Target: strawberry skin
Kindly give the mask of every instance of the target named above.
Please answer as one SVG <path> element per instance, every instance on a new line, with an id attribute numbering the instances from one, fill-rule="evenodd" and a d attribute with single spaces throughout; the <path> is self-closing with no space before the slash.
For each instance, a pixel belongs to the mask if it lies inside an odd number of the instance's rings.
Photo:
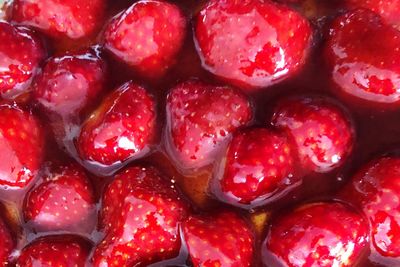
<path id="1" fill-rule="evenodd" d="M 186 30 L 186 20 L 178 7 L 165 1 L 146 0 L 136 2 L 125 11 L 114 18 L 107 27 L 104 36 L 106 49 L 119 59 L 131 66 L 142 75 L 152 78 L 162 76 L 174 62 L 177 54 L 182 46 Z"/>
<path id="2" fill-rule="evenodd" d="M 254 236 L 248 224 L 239 216 L 232 212 L 224 212 L 211 216 L 190 216 L 182 225 L 185 240 L 194 267 L 213 267 L 217 266 L 222 267 L 250 267 L 252 263 L 253 258 L 254 240 Z"/>
<path id="3" fill-rule="evenodd" d="M 43 155 L 44 135 L 41 126 L 34 116 L 28 112 L 22 110 L 15 106 L 5 105 L 0 105 L 0 186 L 6 187 L 23 188 L 34 178 L 38 171 L 42 161 Z"/>
<path id="4" fill-rule="evenodd" d="M 0 267 L 4 267 L 8 266 L 9 259 L 8 259 L 14 247 L 15 243 L 14 239 L 10 232 L 8 227 L 4 221 L 0 217 Z"/>
<path id="5" fill-rule="evenodd" d="M 178 225 L 185 218 L 188 211 L 188 206 L 180 196 L 177 190 L 171 182 L 160 176 L 157 170 L 150 168 L 131 167 L 116 175 L 114 180 L 107 187 L 103 195 L 100 222 L 101 229 L 105 234 L 104 239 L 98 244 L 94 253 L 94 266 L 98 267 L 107 266 L 111 267 L 128 266 L 146 266 L 150 263 L 176 257 L 179 253 L 181 242 Z"/>
<path id="6" fill-rule="evenodd" d="M 400 78 L 400 49 L 400 33 L 389 25 L 385 24 L 380 16 L 371 11 L 363 9 L 359 9 L 347 13 L 338 17 L 332 24 L 329 37 L 325 49 L 325 56 L 327 64 L 331 73 L 331 78 L 337 86 L 340 93 L 343 92 L 345 96 L 371 103 L 390 104 L 399 103 L 400 99 Z"/>
<path id="7" fill-rule="evenodd" d="M 106 0 L 92 0 L 88 1 L 72 0 L 16 0 L 13 2 L 12 15 L 12 20 L 20 24 L 33 27 L 38 29 L 50 36 L 56 38 L 78 39 L 92 35 L 95 31 L 101 27 L 106 5 Z"/>
<path id="8" fill-rule="evenodd" d="M 300 159 L 304 168 L 310 171 L 319 172 L 323 173 L 328 172 L 342 165 L 352 151 L 354 144 L 354 127 L 345 110 L 331 99 L 323 97 L 311 96 L 304 96 L 300 97 L 293 97 L 279 102 L 276 107 L 272 119 L 272 125 L 288 132 L 297 145 Z"/>
<path id="9" fill-rule="evenodd" d="M 346 205 L 336 202 L 330 203 L 314 203 L 301 206 L 273 221 L 262 248 L 263 262 L 269 266 L 307 267 L 316 266 L 325 267 L 338 266 L 336 267 L 356 266 L 367 247 L 368 243 L 368 223 L 364 217 Z"/>
<path id="10" fill-rule="evenodd" d="M 242 1 L 230 0 L 211 0 L 198 14 L 195 25 L 195 37 L 199 54 L 204 68 L 217 76 L 238 86 L 251 89 L 269 86 L 290 76 L 298 70 L 303 64 L 309 49 L 312 32 L 308 21 L 298 13 L 286 6 L 278 4 L 268 0 L 246 0 Z"/>
<path id="11" fill-rule="evenodd" d="M 78 139 L 78 150 L 82 159 L 107 166 L 120 163 L 130 159 L 138 158 L 149 151 L 149 146 L 153 138 L 155 129 L 155 106 L 153 98 L 144 88 L 131 82 L 127 82 L 121 86 L 109 95 L 92 115 L 83 123 L 80 135 Z"/>
<path id="12" fill-rule="evenodd" d="M 0 93 L 2 97 L 8 99 L 13 98 L 27 91 L 33 77 L 39 71 L 39 65 L 44 58 L 46 54 L 41 40 L 35 35 L 35 33 L 24 27 L 17 27 L 3 21 L 0 21 L 0 52 L 1 56 L 0 67 Z"/>
<path id="13" fill-rule="evenodd" d="M 95 213 L 95 201 L 92 186 L 84 171 L 78 165 L 74 164 L 56 166 L 49 164 L 46 169 L 41 181 L 26 196 L 23 209 L 25 221 L 36 231 L 77 230 L 88 229 L 90 232 L 90 226 L 94 227 L 93 220 Z"/>
<path id="14" fill-rule="evenodd" d="M 248 99 L 238 91 L 229 87 L 225 87 L 208 85 L 198 81 L 193 80 L 179 84 L 171 90 L 167 98 L 167 145 L 171 154 L 181 169 L 188 168 L 201 167 L 213 162 L 221 147 L 225 140 L 229 139 L 233 131 L 248 124 L 252 118 L 252 108 Z"/>

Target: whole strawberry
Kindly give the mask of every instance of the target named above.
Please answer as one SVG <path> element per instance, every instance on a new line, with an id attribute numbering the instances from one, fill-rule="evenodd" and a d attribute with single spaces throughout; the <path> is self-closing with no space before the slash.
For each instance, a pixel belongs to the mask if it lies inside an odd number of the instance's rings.
<path id="1" fill-rule="evenodd" d="M 14 238 L 9 230 L 9 229 L 4 220 L 0 217 L 0 266 L 3 267 L 10 266 L 8 265 L 9 261 L 9 257 L 15 245 L 15 241 Z"/>
<path id="2" fill-rule="evenodd" d="M 210 0 L 199 13 L 195 22 L 195 37 L 198 50 L 204 68 L 219 77 L 241 87 L 248 88 L 255 88 L 266 87 L 291 76 L 304 64 L 309 49 L 312 32 L 309 22 L 295 11 L 284 5 L 278 4 L 268 0 L 246 0 L 242 1 L 230 0 Z"/>
<path id="3" fill-rule="evenodd" d="M 252 108 L 248 99 L 235 89 L 228 87 L 216 86 L 208 85 L 195 80 L 182 83 L 173 88 L 168 95 L 166 111 L 167 115 L 167 121 L 166 142 L 172 157 L 181 169 L 185 169 L 204 166 L 215 161 L 216 156 L 220 151 L 222 146 L 235 130 L 248 124 L 252 118 Z"/>

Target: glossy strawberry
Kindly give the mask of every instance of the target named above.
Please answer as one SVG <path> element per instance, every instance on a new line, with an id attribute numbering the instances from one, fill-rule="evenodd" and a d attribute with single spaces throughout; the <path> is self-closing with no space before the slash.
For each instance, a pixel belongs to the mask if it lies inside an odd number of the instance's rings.
<path id="1" fill-rule="evenodd" d="M 252 118 L 252 109 L 248 99 L 234 88 L 208 85 L 198 81 L 189 81 L 180 84 L 171 90 L 167 98 L 167 144 L 173 158 L 175 158 L 178 165 L 182 168 L 200 167 L 215 161 L 215 158 L 225 140 L 229 139 L 233 131 L 248 124 Z"/>
<path id="2" fill-rule="evenodd" d="M 297 167 L 295 162 L 293 146 L 285 134 L 264 128 L 254 128 L 235 133 L 229 145 L 225 156 L 221 163 L 211 187 L 211 189 L 218 198 L 227 203 L 243 207 L 250 207 L 262 205 L 274 201 L 281 195 L 289 190 L 298 184 L 296 172 Z"/>
<path id="3" fill-rule="evenodd" d="M 57 57 L 53 57 L 47 60 L 42 72 L 37 78 L 33 87 L 35 99 L 48 111 L 58 114 L 64 117 L 76 115 L 92 101 L 104 87 L 106 67 L 104 61 L 99 57 L 98 52 L 94 51 L 86 51 L 78 53 L 72 53 Z"/>
<path id="4" fill-rule="evenodd" d="M 8 262 L 9 262 L 9 257 L 14 247 L 15 243 L 15 241 L 5 222 L 4 222 L 2 218 L 0 218 L 0 266 L 2 267 L 6 267 Z"/>
<path id="5" fill-rule="evenodd" d="M 149 151 L 149 145 L 151 144 L 155 129 L 155 113 L 154 100 L 144 88 L 129 81 L 121 86 L 109 95 L 92 115 L 84 122 L 78 141 L 78 150 L 82 158 L 85 160 L 105 165 L 111 165 L 120 163 L 141 156 Z"/>
<path id="6" fill-rule="evenodd" d="M 105 233 L 104 239 L 97 245 L 94 255 L 94 266 L 100 267 L 105 266 L 146 266 L 150 263 L 176 257 L 179 253 L 181 242 L 178 225 L 186 216 L 188 207 L 179 194 L 172 183 L 164 178 L 153 168 L 131 167 L 116 175 L 115 179 L 108 185 L 103 195 L 100 222 L 101 228 Z"/>
<path id="7" fill-rule="evenodd" d="M 393 260 L 388 262 L 385 266 L 395 266 L 400 264 L 400 220 L 400 157 L 383 157 L 372 161 L 362 168 L 352 179 L 348 186 L 341 195 L 343 199 L 362 209 L 370 222 L 371 230 L 371 238 L 373 254 L 372 258 L 376 260 L 383 258 L 386 260 Z"/>
<path id="8" fill-rule="evenodd" d="M 27 91 L 33 77 L 38 71 L 40 62 L 44 59 L 45 53 L 43 45 L 35 33 L 24 27 L 17 27 L 3 21 L 0 21 L 0 52 L 1 56 L 0 65 L 0 93 L 3 98 L 13 98 Z"/>
<path id="9" fill-rule="evenodd" d="M 347 112 L 340 106 L 332 100 L 328 98 L 312 96 L 308 97 L 295 97 L 283 100 L 276 106 L 272 121 L 273 125 L 288 132 L 296 143 L 302 164 L 307 170 L 317 172 L 327 172 L 342 165 L 346 160 L 352 151 L 355 137 L 354 131 L 354 127 L 348 117 Z"/>
<path id="10" fill-rule="evenodd" d="M 60 38 L 78 39 L 92 35 L 95 31 L 101 27 L 106 6 L 106 1 L 102 0 L 81 1 L 77 0 L 15 0 L 13 4 L 12 15 L 12 20 L 20 24 L 34 27 L 42 31 L 51 37 Z"/>
<path id="11" fill-rule="evenodd" d="M 227 267 L 248 267 L 252 266 L 254 243 L 254 236 L 248 224 L 239 216 L 231 212 L 224 212 L 211 216 L 190 216 L 182 225 L 184 236 L 191 260 L 194 267 L 212 267 L 216 266 Z"/>
<path id="12" fill-rule="evenodd" d="M 95 201 L 92 186 L 84 171 L 78 165 L 72 164 L 58 166 L 50 164 L 48 165 L 45 172 L 42 176 L 42 179 L 26 196 L 23 209 L 25 221 L 36 231 L 52 231 L 61 230 L 90 231 L 94 225 L 95 207 Z"/>
<path id="13" fill-rule="evenodd" d="M 41 126 L 35 117 L 28 112 L 22 110 L 15 106 L 5 105 L 0 105 L 0 185 L 18 188 L 23 188 L 35 177 L 40 167 L 43 155 L 44 135 Z"/>
<path id="14" fill-rule="evenodd" d="M 325 56 L 333 80 L 338 87 L 339 92 L 343 92 L 347 95 L 374 103 L 388 104 L 399 103 L 400 99 L 400 93 L 398 89 L 400 86 L 400 53 L 399 49 L 400 43 L 400 33 L 389 25 L 385 24 L 380 16 L 369 10 L 359 9 L 340 16 L 332 23 L 330 30 L 330 34 L 326 47 Z"/>
<path id="15" fill-rule="evenodd" d="M 311 28 L 306 19 L 286 6 L 275 3 L 269 0 L 247 0 L 243 1 L 229 0 L 211 0 L 200 12 L 196 19 L 195 36 L 199 53 L 202 61 L 203 67 L 212 73 L 238 86 L 249 88 L 258 88 L 268 86 L 292 75 L 304 64 L 310 44 Z"/>
<path id="16" fill-rule="evenodd" d="M 315 266 L 328 267 L 335 266 L 339 267 L 352 266 L 356 265 L 367 248 L 368 242 L 368 224 L 364 217 L 346 205 L 339 203 L 331 202 L 333 203 L 316 203 L 303 205 L 284 215 L 273 221 L 263 245 L 262 251 L 263 257 L 263 262 L 269 266 L 275 266 L 302 267 Z"/>
<path id="17" fill-rule="evenodd" d="M 136 2 L 125 11 L 114 18 L 107 27 L 104 35 L 105 41 L 105 47 L 118 58 L 130 65 L 141 74 L 148 77 L 157 77 L 163 75 L 166 71 L 174 62 L 175 58 L 181 47 L 185 36 L 186 26 L 186 20 L 178 7 L 166 1 L 150 0 L 142 0 Z"/>
<path id="18" fill-rule="evenodd" d="M 67 235 L 59 235 L 57 236 L 47 236 L 35 240 L 24 248 L 23 249 L 17 261 L 17 267 L 70 267 L 72 266 L 77 267 L 85 267 L 85 264 L 90 252 L 91 246 L 89 242 L 77 236 Z"/>

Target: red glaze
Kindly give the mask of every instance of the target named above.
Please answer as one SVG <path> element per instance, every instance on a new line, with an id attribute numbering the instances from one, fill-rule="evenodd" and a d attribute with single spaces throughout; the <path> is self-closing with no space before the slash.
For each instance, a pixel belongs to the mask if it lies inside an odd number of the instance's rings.
<path id="1" fill-rule="evenodd" d="M 319 172 L 323 173 L 328 172 L 342 165 L 347 159 L 353 148 L 355 136 L 354 131 L 354 127 L 348 117 L 348 114 L 337 104 L 332 99 L 312 96 L 310 97 L 304 96 L 285 99 L 277 104 L 272 119 L 272 124 L 276 127 L 287 131 L 296 143 L 300 159 L 304 168 L 310 171 Z"/>
<path id="2" fill-rule="evenodd" d="M 368 244 L 368 224 L 362 216 L 346 205 L 339 203 L 314 203 L 301 206 L 272 222 L 272 225 L 264 242 L 262 250 L 263 256 L 263 262 L 269 266 L 308 267 L 314 266 L 327 267 L 335 266 L 338 267 L 355 266 L 361 257 Z"/>
<path id="3" fill-rule="evenodd" d="M 102 26 L 103 18 L 106 5 L 105 0 L 92 0 L 88 1 L 72 0 L 14 0 L 12 12 L 12 20 L 20 24 L 27 26 L 31 26 L 38 29 L 52 37 L 59 38 L 77 39 L 89 36 Z"/>
<path id="4" fill-rule="evenodd" d="M 376 14 L 369 10 L 359 9 L 340 16 L 331 24 L 330 33 L 326 46 L 325 55 L 328 66 L 331 73 L 331 77 L 338 87 L 338 90 L 342 91 L 351 96 L 374 103 L 388 104 L 399 103 L 400 99 L 400 54 L 400 33 L 389 25 L 385 24 L 381 18 Z"/>
<path id="5" fill-rule="evenodd" d="M 95 214 L 95 201 L 92 186 L 85 173 L 78 165 L 74 164 L 55 166 L 50 164 L 47 168 L 42 176 L 42 181 L 27 194 L 25 199 L 23 211 L 24 211 L 24 218 L 35 231 L 50 231 L 63 230 L 88 231 L 92 230 L 94 223 L 92 219 Z"/>
<path id="6" fill-rule="evenodd" d="M 400 264 L 400 163 L 400 157 L 383 157 L 372 161 L 365 165 L 352 179 L 350 183 L 341 195 L 343 199 L 362 209 L 369 220 L 371 227 L 371 237 L 372 249 L 375 254 L 371 256 L 373 260 L 378 260 L 383 259 L 380 263 L 386 262 L 385 266 L 396 266 Z"/>
<path id="7" fill-rule="evenodd" d="M 225 157 L 222 161 L 211 188 L 215 195 L 223 201 L 233 205 L 245 207 L 250 207 L 262 205 L 271 202 L 298 183 L 297 179 L 295 162 L 293 146 L 289 141 L 288 137 L 282 133 L 264 128 L 257 128 L 253 129 L 249 129 L 235 133 L 228 147 Z"/>
<path id="8" fill-rule="evenodd" d="M 105 81 L 106 69 L 105 62 L 93 51 L 88 51 L 77 53 L 69 53 L 65 55 L 48 59 L 44 67 L 42 72 L 36 80 L 33 87 L 35 100 L 41 104 L 45 110 L 55 113 L 64 117 L 78 115 L 81 110 L 89 105 L 98 95 L 103 89 Z"/>
<path id="9" fill-rule="evenodd" d="M 204 68 L 223 79 L 241 87 L 250 88 L 266 87 L 292 75 L 303 65 L 310 45 L 311 29 L 306 19 L 296 12 L 283 5 L 276 4 L 268 0 L 246 0 L 242 1 L 230 0 L 211 0 L 200 12 L 196 20 L 195 29 L 195 36 L 199 53 Z"/>
<path id="10" fill-rule="evenodd" d="M 13 249 L 15 244 L 14 239 L 9 230 L 8 227 L 5 223 L 1 217 L 0 220 L 0 266 L 3 267 L 9 266 L 7 264 L 10 255 Z"/>
<path id="11" fill-rule="evenodd" d="M 186 20 L 178 7 L 168 2 L 153 0 L 141 0 L 133 4 L 125 11 L 115 17 L 107 27 L 104 35 L 105 43 L 105 47 L 118 58 L 124 62 L 130 65 L 141 74 L 149 78 L 162 76 L 175 61 L 176 56 L 182 46 L 186 30 Z"/>
<path id="12" fill-rule="evenodd" d="M 82 129 L 77 144 L 80 155 L 84 160 L 105 165 L 111 165 L 119 163 L 142 156 L 149 151 L 149 146 L 152 141 L 155 129 L 155 117 L 156 117 L 153 97 L 142 87 L 131 82 L 127 82 L 121 86 L 104 99 L 101 105 L 88 118 L 83 124 Z"/>
<path id="13" fill-rule="evenodd" d="M 253 114 L 250 102 L 245 96 L 233 88 L 208 85 L 198 81 L 189 81 L 180 84 L 172 89 L 167 98 L 167 105 L 166 109 L 167 117 L 167 126 L 166 141 L 172 158 L 176 158 L 176 163 L 183 169 L 203 166 L 214 162 L 217 155 L 225 141 L 230 138 L 232 132 L 241 127 L 245 126 L 251 121 Z"/>
<path id="14" fill-rule="evenodd" d="M 85 240 L 77 236 L 67 235 L 59 235 L 57 236 L 49 236 L 37 239 L 27 246 L 22 250 L 17 262 L 17 267 L 73 267 L 86 267 L 85 263 L 90 251 L 90 244 Z"/>
<path id="15" fill-rule="evenodd" d="M 41 165 L 43 154 L 44 136 L 41 127 L 35 117 L 28 112 L 22 110 L 15 106 L 5 105 L 0 105 L 0 186 L 7 187 L 24 188 L 35 177 Z"/>
<path id="16" fill-rule="evenodd" d="M 93 258 L 95 267 L 112 266 L 116 267 L 123 266 L 145 266 L 150 263 L 175 257 L 179 254 L 181 243 L 178 224 L 186 217 L 188 207 L 172 183 L 163 177 L 153 168 L 131 167 L 116 175 L 114 180 L 108 185 L 103 195 L 100 222 L 101 229 L 105 232 L 105 237 L 97 246 Z"/>
<path id="17" fill-rule="evenodd" d="M 222 267 L 248 267 L 252 266 L 254 243 L 254 235 L 246 222 L 239 216 L 232 212 L 222 212 L 212 216 L 190 216 L 182 225 L 185 240 L 194 267 L 213 267 L 217 266 Z"/>
<path id="18" fill-rule="evenodd" d="M 0 93 L 2 98 L 12 99 L 21 94 L 28 91 L 33 77 L 38 71 L 40 62 L 45 58 L 45 52 L 41 40 L 31 31 L 27 28 L 14 26 L 4 21 L 0 21 L 0 86 Z"/>

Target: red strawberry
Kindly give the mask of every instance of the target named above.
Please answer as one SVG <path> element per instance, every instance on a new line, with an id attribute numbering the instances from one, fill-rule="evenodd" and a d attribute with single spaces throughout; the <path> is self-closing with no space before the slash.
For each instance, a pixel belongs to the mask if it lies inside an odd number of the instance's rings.
<path id="1" fill-rule="evenodd" d="M 268 129 L 260 128 L 248 129 L 234 134 L 222 163 L 211 188 L 214 194 L 223 201 L 237 206 L 248 207 L 263 205 L 275 200 L 284 193 L 298 184 L 292 146 L 286 135 Z"/>
<path id="2" fill-rule="evenodd" d="M 234 213 L 230 212 L 224 212 L 211 216 L 191 216 L 182 225 L 185 241 L 194 267 L 213 267 L 217 266 L 224 267 L 250 267 L 253 259 L 254 241 L 254 236 L 246 222 L 240 217 Z"/>
<path id="3" fill-rule="evenodd" d="M 105 62 L 93 51 L 79 52 L 81 53 L 68 54 L 63 56 L 50 58 L 46 63 L 42 73 L 36 80 L 34 84 L 34 97 L 45 109 L 63 116 L 67 116 L 76 115 L 83 108 L 95 98 L 102 89 L 105 81 Z"/>
<path id="4" fill-rule="evenodd" d="M 354 139 L 354 127 L 348 117 L 347 113 L 337 104 L 332 100 L 328 98 L 318 97 L 293 97 L 280 102 L 275 109 L 272 121 L 273 125 L 288 132 L 296 143 L 298 148 L 299 156 L 303 166 L 310 171 L 319 172 L 327 172 L 343 164 L 353 149 Z"/>
<path id="5" fill-rule="evenodd" d="M 362 209 L 369 220 L 371 228 L 371 238 L 373 254 L 372 258 L 381 262 L 381 258 L 385 258 L 385 260 L 390 260 L 387 266 L 398 266 L 400 263 L 400 199 L 400 157 L 383 157 L 370 162 L 365 166 L 353 177 L 351 182 L 342 194 L 342 198 Z"/>
<path id="6" fill-rule="evenodd" d="M 0 266 L 3 267 L 9 266 L 8 265 L 9 260 L 8 259 L 14 247 L 15 243 L 14 239 L 4 221 L 0 218 Z"/>
<path id="7" fill-rule="evenodd" d="M 50 165 L 42 177 L 42 181 L 26 195 L 23 209 L 25 220 L 37 231 L 75 230 L 85 230 L 90 231 L 94 225 L 95 205 L 95 201 L 92 187 L 84 171 L 78 166 L 73 164 L 57 166 Z"/>
<path id="8" fill-rule="evenodd" d="M 0 105 L 0 186 L 21 187 L 25 187 L 36 175 L 40 167 L 43 155 L 44 135 L 41 127 L 35 117 L 31 114 L 20 109 L 15 106 L 4 105 Z"/>
<path id="9" fill-rule="evenodd" d="M 150 263 L 159 261 L 177 256 L 180 250 L 181 242 L 178 226 L 186 215 L 188 207 L 170 181 L 166 180 L 153 168 L 132 167 L 116 175 L 115 179 L 108 185 L 103 196 L 100 223 L 102 229 L 106 234 L 102 242 L 97 245 L 94 255 L 94 266 L 100 267 L 105 266 L 145 266 Z"/>
<path id="10" fill-rule="evenodd" d="M 252 109 L 248 99 L 239 92 L 229 87 L 221 87 L 208 85 L 197 81 L 189 81 L 178 85 L 169 94 L 167 100 L 167 145 L 173 157 L 180 166 L 182 168 L 200 167 L 215 161 L 215 157 L 224 141 L 228 139 L 233 131 L 240 127 L 245 126 L 252 118 Z"/>
<path id="11" fill-rule="evenodd" d="M 380 16 L 369 10 L 360 9 L 345 14 L 337 18 L 333 23 L 330 30 L 330 35 L 326 47 L 325 55 L 333 80 L 337 85 L 341 91 L 355 98 L 377 103 L 387 104 L 400 102 L 400 78 L 400 33 L 389 25 L 385 24 Z"/>
<path id="12" fill-rule="evenodd" d="M 13 98 L 27 91 L 33 77 L 38 71 L 40 62 L 41 62 L 45 55 L 44 48 L 39 38 L 31 31 L 23 27 L 16 27 L 4 21 L 0 21 L 0 52 L 1 56 L 0 65 L 0 93 L 3 98 Z"/>
<path id="13" fill-rule="evenodd" d="M 334 202 L 332 203 L 315 203 L 301 206 L 296 209 L 272 222 L 272 225 L 264 242 L 262 250 L 263 262 L 269 266 L 308 267 L 314 266 L 327 267 L 335 266 L 337 267 L 356 266 L 367 247 L 368 241 L 368 224 L 364 218 L 358 213 L 346 205 Z"/>
<path id="14" fill-rule="evenodd" d="M 246 0 L 242 1 L 230 0 L 211 0 L 200 12 L 196 20 L 195 33 L 198 49 L 204 68 L 216 75 L 238 86 L 249 88 L 258 88 L 268 86 L 290 76 L 298 70 L 303 64 L 310 46 L 311 30 L 309 23 L 301 15 L 287 7 L 268 0 Z"/>
<path id="15" fill-rule="evenodd" d="M 116 16 L 107 27 L 105 33 L 105 47 L 118 58 L 135 68 L 141 74 L 148 77 L 157 77 L 163 75 L 170 66 L 174 63 L 176 55 L 182 46 L 185 35 L 186 27 L 186 20 L 178 7 L 168 2 L 153 0 L 143 0 L 135 3 L 122 13 Z"/>
<path id="16" fill-rule="evenodd" d="M 89 242 L 77 236 L 67 235 L 60 235 L 56 236 L 48 236 L 37 239 L 28 245 L 22 250 L 17 262 L 17 267 L 70 267 L 72 266 L 77 267 L 85 267 L 86 262 L 91 248 Z"/>
<path id="17" fill-rule="evenodd" d="M 39 29 L 51 37 L 60 38 L 78 39 L 92 35 L 95 31 L 101 27 L 106 6 L 106 1 L 102 0 L 81 1 L 77 0 L 15 0 L 13 5 L 12 14 L 12 20 L 23 25 L 35 27 Z"/>
<path id="18" fill-rule="evenodd" d="M 112 165 L 141 156 L 147 152 L 155 131 L 155 109 L 153 99 L 145 89 L 137 85 L 132 82 L 128 82 L 121 86 L 108 96 L 94 113 L 84 123 L 78 141 L 78 149 L 81 156 L 84 160 L 91 161 L 105 165 Z"/>

